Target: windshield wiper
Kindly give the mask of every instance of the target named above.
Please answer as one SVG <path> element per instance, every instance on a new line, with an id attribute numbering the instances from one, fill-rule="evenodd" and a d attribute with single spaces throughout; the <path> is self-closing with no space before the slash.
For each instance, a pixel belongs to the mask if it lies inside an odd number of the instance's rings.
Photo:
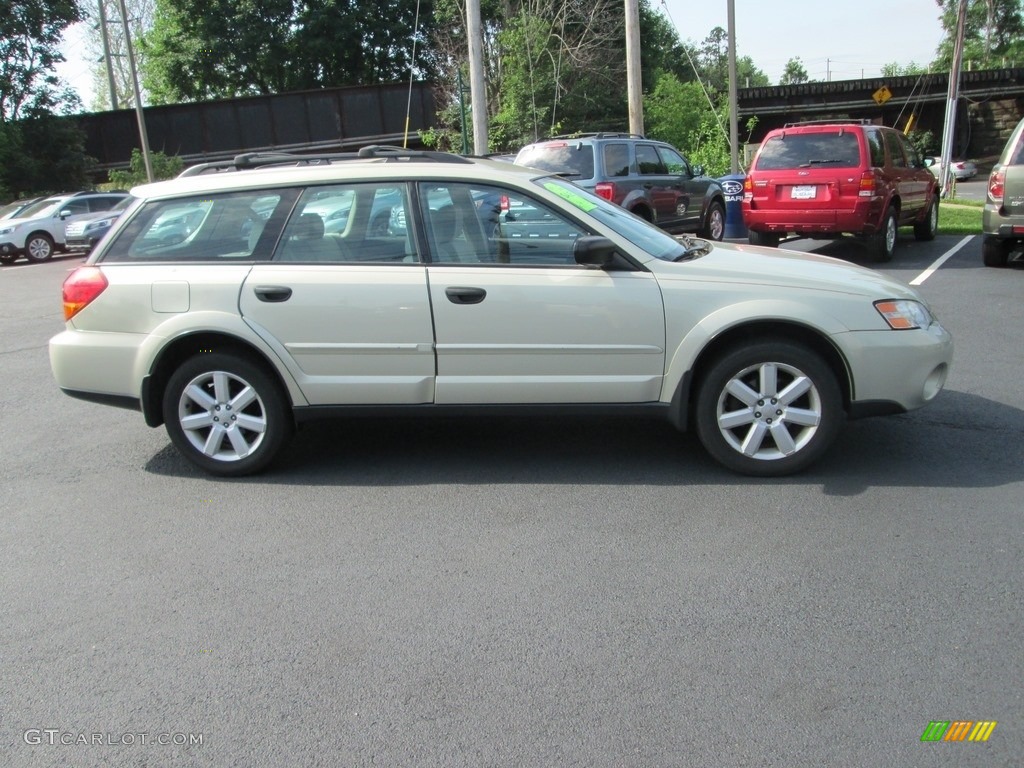
<path id="1" fill-rule="evenodd" d="M 844 160 L 840 159 L 811 159 L 802 164 L 798 167 L 808 167 L 812 165 L 821 164 L 841 163 Z"/>

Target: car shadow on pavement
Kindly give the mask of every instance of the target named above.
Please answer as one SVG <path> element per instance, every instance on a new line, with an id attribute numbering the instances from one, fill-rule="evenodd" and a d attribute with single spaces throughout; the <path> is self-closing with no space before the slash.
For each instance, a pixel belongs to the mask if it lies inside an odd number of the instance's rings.
<path id="1" fill-rule="evenodd" d="M 786 484 L 798 486 L 821 485 L 827 495 L 854 496 L 874 487 L 991 487 L 1024 480 L 1024 410 L 966 393 L 946 390 L 932 406 L 909 414 L 849 422 L 826 457 L 801 474 L 774 480 L 738 476 L 719 466 L 705 452 L 693 433 L 681 434 L 658 418 L 558 416 L 549 417 L 417 416 L 378 419 L 352 418 L 316 422 L 301 428 L 275 465 L 259 477 L 220 481 L 333 486 L 532 484 L 590 484 L 670 486 Z M 147 461 L 146 470 L 164 476 L 205 477 L 168 445 Z"/>

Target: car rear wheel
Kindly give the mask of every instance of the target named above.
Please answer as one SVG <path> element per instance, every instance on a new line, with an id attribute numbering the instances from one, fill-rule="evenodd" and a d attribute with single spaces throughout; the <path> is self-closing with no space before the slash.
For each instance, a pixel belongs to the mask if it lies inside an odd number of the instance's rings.
<path id="1" fill-rule="evenodd" d="M 209 473 L 224 476 L 240 476 L 261 471 L 272 461 L 290 436 L 293 429 L 293 421 L 278 383 L 261 367 L 242 357 L 226 353 L 211 353 L 196 356 L 183 363 L 170 378 L 163 398 L 163 414 L 169 437 L 186 459 Z"/>
<path id="2" fill-rule="evenodd" d="M 48 234 L 44 233 L 33 233 L 26 242 L 25 249 L 26 258 L 30 261 L 35 262 L 41 262 L 49 260 L 53 256 L 54 250 L 54 242 Z"/>
<path id="3" fill-rule="evenodd" d="M 868 244 L 873 260 L 877 262 L 889 262 L 893 257 L 897 238 L 898 226 L 895 208 L 890 205 L 883 218 L 881 226 L 877 232 L 870 236 Z"/>
<path id="4" fill-rule="evenodd" d="M 697 393 L 695 419 L 698 436 L 712 457 L 731 470 L 744 474 L 764 477 L 784 475 L 799 471 L 817 460 L 833 442 L 845 418 L 839 384 L 834 373 L 816 353 L 794 342 L 763 340 L 737 347 L 715 360 L 702 378 Z"/>
<path id="5" fill-rule="evenodd" d="M 748 234 L 748 239 L 751 245 L 770 247 L 777 247 L 780 240 L 780 235 L 776 233 L 762 232 L 750 230 Z"/>
<path id="6" fill-rule="evenodd" d="M 938 228 L 939 206 L 938 197 L 933 197 L 923 220 L 914 224 L 914 232 L 915 238 L 919 241 L 929 241 L 934 240 Z"/>
<path id="7" fill-rule="evenodd" d="M 725 211 L 723 206 L 717 202 L 711 204 L 708 209 L 703 226 L 700 232 L 700 236 L 712 240 L 719 241 L 723 240 L 725 227 Z"/>
<path id="8" fill-rule="evenodd" d="M 983 262 L 986 266 L 999 268 L 1007 266 L 1012 247 L 1011 242 L 992 237 L 988 237 L 983 240 L 982 252 L 983 256 Z"/>

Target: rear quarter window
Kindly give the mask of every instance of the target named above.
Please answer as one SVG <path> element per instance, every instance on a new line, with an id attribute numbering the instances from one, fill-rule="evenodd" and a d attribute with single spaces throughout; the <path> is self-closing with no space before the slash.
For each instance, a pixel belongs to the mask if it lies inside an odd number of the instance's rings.
<path id="1" fill-rule="evenodd" d="M 558 143 L 540 144 L 524 148 L 517 157 L 516 164 L 535 168 L 553 173 L 562 174 L 574 179 L 593 179 L 595 166 L 593 145 L 579 142 L 556 142 Z"/>
<path id="2" fill-rule="evenodd" d="M 784 170 L 802 168 L 829 168 L 858 167 L 860 163 L 860 146 L 857 135 L 851 132 L 831 133 L 782 134 L 766 139 L 761 149 L 755 166 L 755 170 Z"/>

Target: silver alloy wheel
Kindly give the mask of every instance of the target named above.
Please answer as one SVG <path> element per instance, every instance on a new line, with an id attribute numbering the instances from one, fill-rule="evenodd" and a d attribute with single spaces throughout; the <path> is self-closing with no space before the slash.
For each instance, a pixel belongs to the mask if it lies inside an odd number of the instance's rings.
<path id="1" fill-rule="evenodd" d="M 183 388 L 178 405 L 178 420 L 185 437 L 196 450 L 212 459 L 225 462 L 237 461 L 250 455 L 259 448 L 265 437 L 267 428 L 267 413 L 264 403 L 252 386 L 238 375 L 223 371 L 210 371 L 198 375 Z"/>
<path id="2" fill-rule="evenodd" d="M 44 261 L 52 257 L 53 247 L 47 238 L 40 236 L 32 236 L 26 245 L 27 254 L 30 259 L 36 261 Z"/>
<path id="3" fill-rule="evenodd" d="M 712 208 L 709 226 L 709 232 L 710 236 L 713 240 L 720 241 L 723 237 L 724 233 L 725 217 L 723 211 L 717 205 Z"/>
<path id="4" fill-rule="evenodd" d="M 929 232 L 933 235 L 937 232 L 938 226 L 938 217 L 939 213 L 937 204 L 933 201 L 929 211 Z"/>
<path id="5" fill-rule="evenodd" d="M 745 368 L 729 380 L 718 397 L 717 424 L 723 438 L 736 451 L 753 459 L 769 461 L 780 459 L 798 452 L 812 440 L 822 420 L 822 398 L 809 377 L 796 367 L 776 362 L 764 362 Z"/>
<path id="6" fill-rule="evenodd" d="M 886 252 L 890 254 L 894 252 L 897 236 L 897 224 L 895 216 L 888 216 L 886 220 L 885 241 Z"/>

